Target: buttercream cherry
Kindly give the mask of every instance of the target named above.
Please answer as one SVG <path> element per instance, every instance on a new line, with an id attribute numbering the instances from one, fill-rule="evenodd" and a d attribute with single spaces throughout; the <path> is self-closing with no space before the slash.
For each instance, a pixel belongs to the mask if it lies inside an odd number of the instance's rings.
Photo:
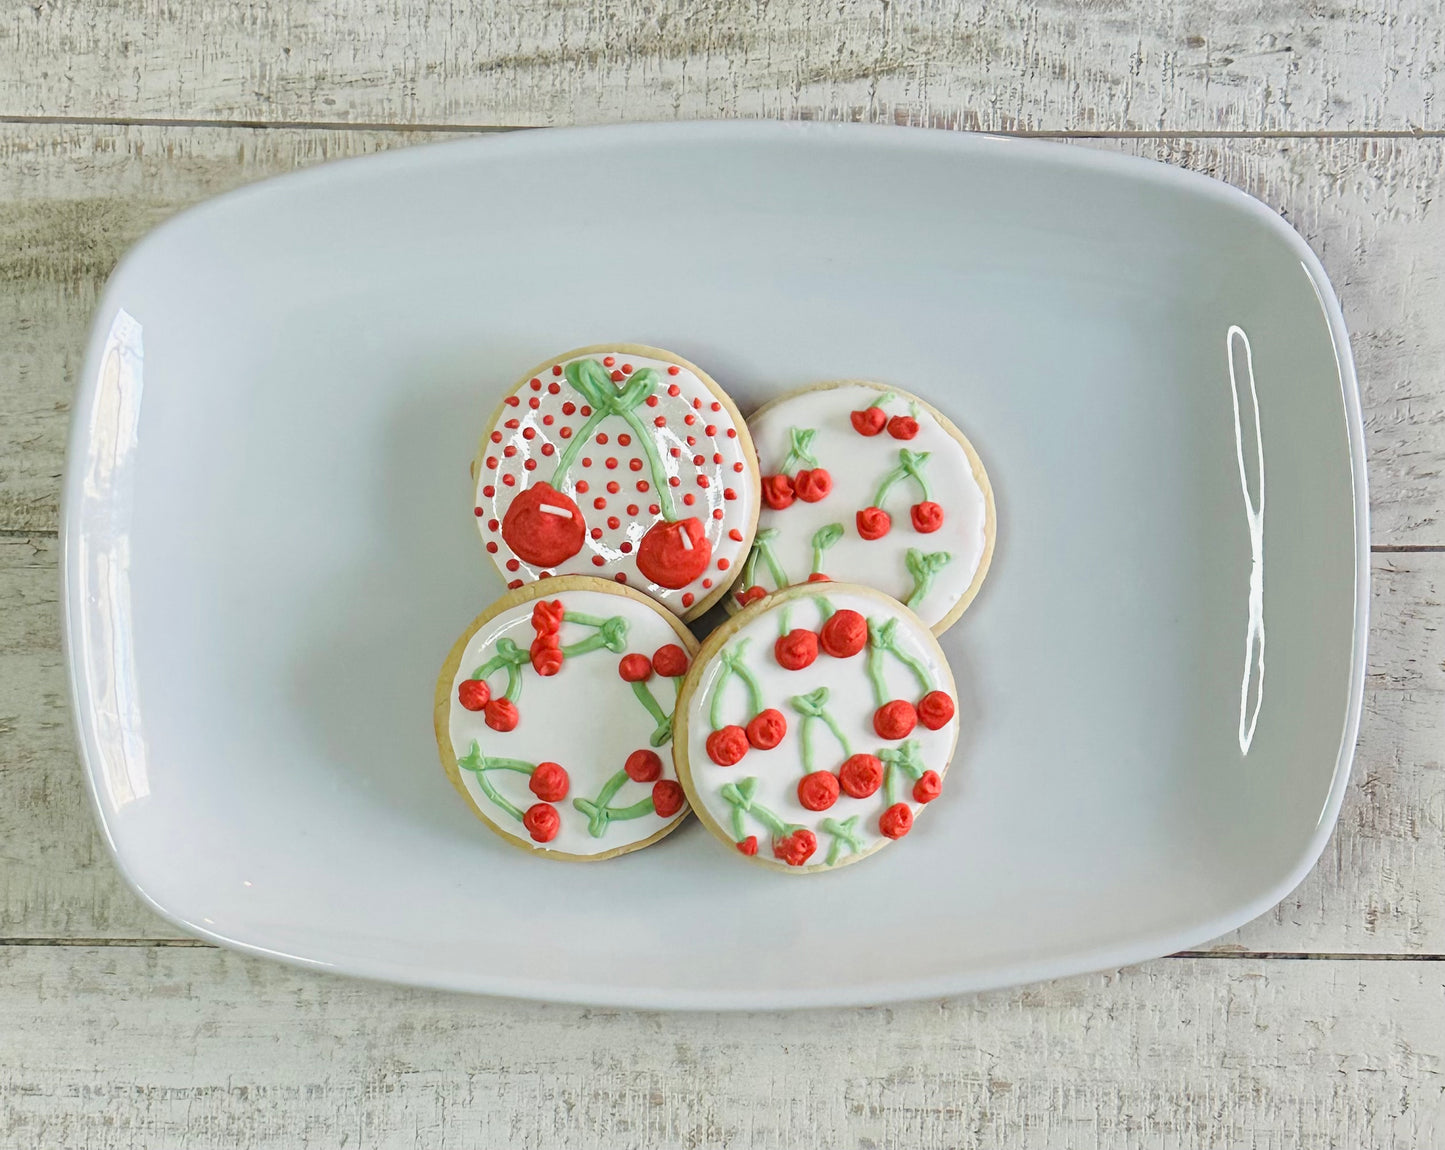
<path id="1" fill-rule="evenodd" d="M 942 729 L 955 715 L 955 703 L 947 693 L 940 690 L 934 690 L 925 695 L 917 705 L 918 718 L 924 727 L 931 730 Z"/>
<path id="2" fill-rule="evenodd" d="M 548 633 L 537 637 L 530 646 L 529 653 L 532 666 L 540 676 L 548 677 L 557 674 L 561 669 L 564 659 L 556 633 Z"/>
<path id="3" fill-rule="evenodd" d="M 583 548 L 586 526 L 582 514 L 570 497 L 543 482 L 530 486 L 511 501 L 502 520 L 502 537 L 514 553 L 527 563 L 540 567 L 556 567 L 578 553 Z"/>
<path id="4" fill-rule="evenodd" d="M 657 648 L 652 657 L 653 669 L 660 675 L 667 677 L 677 677 L 686 674 L 689 664 L 688 656 L 681 646 L 674 644 L 667 644 Z"/>
<path id="5" fill-rule="evenodd" d="M 834 658 L 847 658 L 858 654 L 867 643 L 867 623 L 862 614 L 850 609 L 841 609 L 834 612 L 824 624 L 820 633 L 820 646 L 825 653 Z"/>
<path id="6" fill-rule="evenodd" d="M 815 661 L 818 651 L 818 637 L 815 632 L 802 628 L 795 628 L 775 641 L 774 650 L 776 661 L 784 668 L 791 671 L 804 669 Z"/>
<path id="7" fill-rule="evenodd" d="M 540 843 L 550 842 L 556 837 L 560 829 L 560 817 L 555 807 L 546 802 L 539 802 L 528 808 L 523 817 L 523 824 L 533 840 Z"/>
<path id="8" fill-rule="evenodd" d="M 458 699 L 461 706 L 470 711 L 481 711 L 486 707 L 491 698 L 491 690 L 485 681 L 477 679 L 469 679 L 463 681 L 458 688 Z"/>
<path id="9" fill-rule="evenodd" d="M 750 745 L 749 736 L 742 726 L 730 725 L 714 730 L 706 739 L 706 750 L 710 759 L 719 766 L 729 767 L 737 764 L 748 752 Z"/>
<path id="10" fill-rule="evenodd" d="M 831 475 L 826 468 L 800 469 L 794 478 L 794 491 L 799 499 L 808 503 L 816 503 L 823 499 L 831 492 L 833 484 Z"/>
<path id="11" fill-rule="evenodd" d="M 536 765 L 529 781 L 529 788 L 538 798 L 547 802 L 558 802 L 566 797 L 570 784 L 568 773 L 559 763 L 545 761 Z"/>
<path id="12" fill-rule="evenodd" d="M 669 589 L 681 589 L 701 576 L 708 568 L 713 553 L 700 518 L 690 517 L 676 522 L 659 521 L 650 528 L 639 543 L 636 558 L 638 568 L 647 579 Z"/>
<path id="13" fill-rule="evenodd" d="M 856 524 L 859 535 L 865 540 L 873 541 L 888 535 L 892 525 L 891 516 L 880 507 L 871 506 L 856 512 Z"/>
<path id="14" fill-rule="evenodd" d="M 937 502 L 926 500 L 913 505 L 910 509 L 910 518 L 915 531 L 925 534 L 935 532 L 942 526 L 944 519 L 944 510 Z"/>
<path id="15" fill-rule="evenodd" d="M 761 711 L 750 720 L 745 732 L 748 743 L 759 750 L 770 750 L 780 743 L 787 731 L 787 721 L 782 712 L 774 708 L 768 708 Z"/>
<path id="16" fill-rule="evenodd" d="M 762 497 L 769 508 L 780 511 L 792 505 L 795 498 L 795 490 L 793 480 L 785 474 L 778 474 L 763 477 L 761 485 Z"/>
<path id="17" fill-rule="evenodd" d="M 685 802 L 685 794 L 680 784 L 674 780 L 662 779 L 655 783 L 652 790 L 652 797 L 656 813 L 662 818 L 670 818 L 681 810 Z"/>
<path id="18" fill-rule="evenodd" d="M 937 798 L 941 792 L 941 776 L 935 770 L 926 770 L 915 783 L 912 791 L 914 800 L 920 803 L 928 803 Z"/>
<path id="19" fill-rule="evenodd" d="M 619 674 L 623 680 L 630 683 L 645 682 L 652 676 L 652 665 L 646 656 L 634 652 L 623 656 L 619 663 Z"/>
<path id="20" fill-rule="evenodd" d="M 889 740 L 899 740 L 905 738 L 915 727 L 917 720 L 917 713 L 912 703 L 902 699 L 896 699 L 884 704 L 875 711 L 873 722 L 874 730 L 881 738 Z"/>
<path id="21" fill-rule="evenodd" d="M 761 585 L 754 585 L 736 594 L 736 599 L 741 607 L 745 607 L 765 597 L 767 593 Z"/>
<path id="22" fill-rule="evenodd" d="M 743 854 L 748 856 L 752 856 L 756 855 L 758 848 L 758 841 L 756 835 L 751 835 L 736 844 L 738 851 Z"/>
<path id="23" fill-rule="evenodd" d="M 853 427 L 858 434 L 868 437 L 876 436 L 883 430 L 887 422 L 888 417 L 881 407 L 872 406 L 850 412 L 850 421 Z"/>
<path id="24" fill-rule="evenodd" d="M 773 852 L 776 857 L 791 866 L 803 866 L 815 851 L 817 847 L 816 834 L 805 828 L 798 828 L 788 834 L 775 839 L 773 843 Z"/>
<path id="25" fill-rule="evenodd" d="M 906 803 L 895 803 L 884 811 L 879 818 L 879 830 L 884 836 L 895 840 L 904 837 L 911 830 L 913 823 L 913 814 L 911 809 Z"/>
<path id="26" fill-rule="evenodd" d="M 859 753 L 851 756 L 844 762 L 839 771 L 839 779 L 842 790 L 851 797 L 860 799 L 869 797 L 878 791 L 884 779 L 884 765 L 879 758 L 871 754 Z"/>
<path id="27" fill-rule="evenodd" d="M 630 753 L 623 767 L 629 778 L 637 782 L 652 782 L 661 777 L 663 766 L 660 756 L 654 751 L 643 748 Z"/>
<path id="28" fill-rule="evenodd" d="M 797 786 L 798 801 L 805 808 L 812 811 L 821 811 L 830 808 L 837 800 L 840 788 L 838 778 L 829 771 L 816 771 L 802 777 Z"/>
<path id="29" fill-rule="evenodd" d="M 511 732 L 518 724 L 520 715 L 517 708 L 512 701 L 504 697 L 494 698 L 485 705 L 484 718 L 487 726 L 502 733 Z"/>
<path id="30" fill-rule="evenodd" d="M 918 434 L 919 428 L 917 420 L 910 416 L 902 415 L 893 417 L 887 421 L 887 431 L 893 438 L 901 440 L 911 440 Z"/>

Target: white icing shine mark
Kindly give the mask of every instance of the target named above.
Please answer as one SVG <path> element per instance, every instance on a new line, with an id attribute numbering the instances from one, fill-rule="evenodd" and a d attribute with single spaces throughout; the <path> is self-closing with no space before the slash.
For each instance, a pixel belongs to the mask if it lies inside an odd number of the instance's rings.
<path id="1" fill-rule="evenodd" d="M 571 512 L 562 506 L 543 503 L 539 505 L 541 510 L 546 513 L 569 519 L 571 518 Z"/>
<path id="2" fill-rule="evenodd" d="M 1226 354 L 1229 370 L 1238 466 L 1251 551 L 1244 672 L 1241 689 L 1238 741 L 1242 753 L 1247 754 L 1252 743 L 1262 702 L 1265 634 L 1263 612 L 1264 462 L 1258 402 L 1252 363 L 1252 352 L 1247 334 L 1239 326 L 1230 326 L 1226 336 Z M 1241 411 L 1240 388 L 1236 364 L 1236 338 L 1243 353 L 1243 367 L 1248 389 L 1249 419 L 1253 426 L 1253 458 L 1257 498 L 1252 494 L 1248 469 L 1246 465 L 1244 418 Z"/>
<path id="3" fill-rule="evenodd" d="M 689 533 L 685 527 L 679 526 L 678 531 L 679 536 L 683 549 L 689 551 L 693 550 L 693 545 L 690 538 Z"/>

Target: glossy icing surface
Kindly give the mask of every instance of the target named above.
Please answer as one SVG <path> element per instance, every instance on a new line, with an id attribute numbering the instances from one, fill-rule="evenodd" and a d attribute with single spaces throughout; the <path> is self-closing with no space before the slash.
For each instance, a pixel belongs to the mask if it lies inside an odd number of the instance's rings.
<path id="1" fill-rule="evenodd" d="M 812 833 L 816 844 L 801 863 L 810 867 L 840 864 L 892 841 L 883 829 L 891 807 L 906 805 L 909 825 L 928 803 L 915 798 L 916 776 L 930 770 L 942 782 L 959 732 L 956 708 L 933 730 L 918 721 L 903 738 L 882 738 L 875 724 L 881 698 L 915 704 L 929 693 L 919 676 L 956 703 L 954 682 L 935 639 L 910 613 L 880 596 L 857 587 L 820 585 L 817 589 L 826 606 L 811 594 L 800 592 L 775 601 L 736 630 L 700 670 L 687 701 L 687 769 L 692 791 L 710 829 L 746 853 L 786 869 L 790 864 L 774 852 L 799 829 Z M 837 632 L 822 625 L 828 608 L 841 620 L 854 611 L 870 625 L 871 637 L 854 645 L 855 654 L 835 656 Z M 769 709 L 781 713 L 787 729 L 770 749 L 761 749 L 750 724 Z M 740 745 L 723 754 L 716 731 L 741 726 L 747 732 Z M 874 787 L 859 784 L 870 767 L 854 756 L 873 756 Z M 874 650 L 886 627 L 893 650 Z M 776 729 L 760 742 L 773 743 Z M 870 674 L 870 659 L 882 685 Z"/>
<path id="2" fill-rule="evenodd" d="M 762 471 L 764 492 L 785 468 L 793 472 L 792 486 L 801 471 L 815 469 L 794 450 L 802 433 L 807 452 L 831 479 L 827 493 L 815 501 L 797 495 L 783 508 L 762 504 L 754 552 L 728 599 L 734 609 L 750 585 L 771 591 L 781 584 L 804 582 L 816 570 L 838 581 L 859 582 L 908 603 L 931 628 L 941 623 L 969 591 L 987 551 L 988 502 L 963 445 L 924 408 L 900 393 L 878 407 L 877 432 L 862 435 L 850 417 L 891 393 L 880 385 L 850 382 L 836 387 L 808 389 L 770 404 L 748 421 Z M 886 487 L 882 508 L 889 522 L 884 533 L 858 515 L 875 506 L 879 490 Z M 931 532 L 918 529 L 933 524 L 913 510 L 934 503 L 943 520 Z"/>
<path id="3" fill-rule="evenodd" d="M 513 389 L 484 435 L 475 470 L 475 519 L 487 550 L 514 588 L 549 573 L 607 577 L 646 593 L 679 614 L 692 613 L 732 580 L 744 559 L 757 500 L 747 428 L 738 429 L 728 407 L 684 362 L 605 348 L 559 359 Z M 525 491 L 529 500 L 548 494 L 534 516 L 533 530 L 562 529 L 575 508 L 580 531 L 555 549 L 528 547 L 508 525 L 507 512 Z M 578 385 L 577 366 L 585 361 L 601 386 L 615 389 L 614 411 L 598 412 Z M 698 559 L 698 566 L 659 583 L 657 567 L 646 560 L 660 548 L 671 552 L 672 566 Z M 553 500 L 544 483 L 564 497 Z"/>
<path id="4" fill-rule="evenodd" d="M 576 805 L 578 799 L 619 812 L 647 805 L 659 783 L 676 779 L 670 745 L 670 718 L 680 680 L 655 671 L 633 683 L 641 657 L 650 664 L 659 648 L 678 645 L 678 635 L 656 607 L 619 594 L 574 590 L 517 604 L 490 619 L 468 640 L 451 684 L 448 734 L 464 788 L 495 828 L 514 841 L 535 850 L 591 857 L 644 841 L 684 815 L 686 806 L 664 818 L 653 811 L 601 818 Z M 515 812 L 527 812 L 542 799 L 531 787 L 532 777 L 508 763 L 531 766 L 546 762 L 558 764 L 568 776 L 566 794 L 550 800 L 559 821 L 555 838 L 537 843 Z M 505 660 L 509 651 L 526 660 L 517 664 L 516 725 L 505 732 L 490 725 L 488 712 L 464 707 L 457 696 L 476 671 L 503 658 L 486 677 L 492 701 L 500 700 L 512 681 Z M 555 633 L 562 655 L 559 669 L 549 675 L 539 674 L 531 659 L 539 659 L 534 611 L 538 603 L 560 601 L 568 616 L 583 616 L 599 622 L 622 621 L 603 628 L 564 617 Z M 652 772 L 632 771 L 616 782 L 634 752 L 651 750 L 658 757 Z M 494 762 L 499 764 L 481 774 L 478 768 Z M 601 805 L 595 800 L 610 788 Z"/>

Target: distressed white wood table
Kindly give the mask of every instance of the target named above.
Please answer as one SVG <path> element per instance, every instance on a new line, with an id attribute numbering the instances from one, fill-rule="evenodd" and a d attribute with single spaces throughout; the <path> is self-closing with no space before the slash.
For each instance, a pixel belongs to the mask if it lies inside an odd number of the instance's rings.
<path id="1" fill-rule="evenodd" d="M 1445 105 L 1445 23 L 1434 0 L 1352 0 L 1307 11 L 1243 1 L 1122 0 L 1111 5 L 933 0 L 736 0 L 435 4 L 417 0 L 154 4 L 134 0 L 29 0 L 0 9 L 0 1146 L 515 1146 L 1424 1146 L 1445 1144 L 1445 646 L 1445 520 Z M 179 938 L 123 887 L 92 826 L 71 741 L 57 620 L 57 501 L 70 397 L 96 292 L 120 253 L 156 222 L 205 196 L 302 165 L 498 127 L 729 115 L 871 120 L 1051 136 L 1182 164 L 1237 184 L 1282 212 L 1321 254 L 1347 309 L 1364 393 L 1373 509 L 1374 609 L 1364 727 L 1340 826 L 1314 874 L 1275 911 L 1203 949 L 1126 970 L 944 1002 L 792 1015 L 654 1015 L 440 996 L 305 974 Z"/>

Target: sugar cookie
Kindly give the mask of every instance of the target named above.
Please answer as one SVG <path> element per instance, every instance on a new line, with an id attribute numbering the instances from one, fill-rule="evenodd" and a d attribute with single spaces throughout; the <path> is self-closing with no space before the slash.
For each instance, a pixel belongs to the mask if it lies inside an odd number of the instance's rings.
<path id="1" fill-rule="evenodd" d="M 936 640 L 916 614 L 879 591 L 858 585 L 826 583 L 791 587 L 752 605 L 722 625 L 705 641 L 683 686 L 676 712 L 674 757 L 691 805 L 712 833 L 744 855 L 784 870 L 820 871 L 852 862 L 909 833 L 923 808 L 939 796 L 959 732 L 954 679 Z"/>
<path id="2" fill-rule="evenodd" d="M 751 542 L 760 502 L 756 459 L 747 427 L 728 396 L 699 368 L 664 350 L 625 344 L 580 348 L 544 362 L 512 389 L 490 419 L 474 463 L 474 514 L 486 549 L 513 589 L 547 575 L 597 575 L 640 590 L 687 619 L 698 616 L 727 591 Z"/>
<path id="3" fill-rule="evenodd" d="M 728 600 L 733 610 L 780 586 L 827 578 L 872 586 L 908 604 L 938 634 L 942 634 L 972 601 L 988 572 L 996 532 L 993 496 L 983 465 L 967 439 L 944 415 L 910 394 L 875 383 L 850 381 L 817 386 L 774 399 L 748 419 L 762 470 L 762 506 L 753 547 Z"/>
<path id="4" fill-rule="evenodd" d="M 671 756 L 672 709 L 697 645 L 688 630 L 670 613 L 640 593 L 603 579 L 569 576 L 535 582 L 507 594 L 474 621 L 451 650 L 438 678 L 434 721 L 442 765 L 475 813 L 508 841 L 548 857 L 588 861 L 604 859 L 647 846 L 678 826 L 688 811 Z"/>

